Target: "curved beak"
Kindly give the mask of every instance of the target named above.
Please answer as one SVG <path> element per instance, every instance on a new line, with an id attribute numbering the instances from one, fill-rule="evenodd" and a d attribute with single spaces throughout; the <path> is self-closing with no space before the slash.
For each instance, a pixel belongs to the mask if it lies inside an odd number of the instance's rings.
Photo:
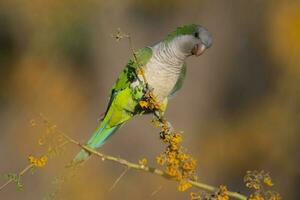
<path id="1" fill-rule="evenodd" d="M 192 52 L 191 50 L 192 55 L 198 56 L 202 55 L 207 48 L 204 44 L 200 43 L 198 44 L 196 44 L 192 50 Z"/>

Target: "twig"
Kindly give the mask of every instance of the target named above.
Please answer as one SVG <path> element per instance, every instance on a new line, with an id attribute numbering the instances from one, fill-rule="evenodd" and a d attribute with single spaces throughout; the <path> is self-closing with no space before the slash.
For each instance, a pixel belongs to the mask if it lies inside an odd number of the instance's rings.
<path id="1" fill-rule="evenodd" d="M 156 195 L 162 188 L 162 186 L 159 186 L 158 188 L 151 193 L 150 197 L 152 197 Z"/>
<path id="2" fill-rule="evenodd" d="M 137 58 L 136 53 L 134 49 L 134 46 L 133 45 L 131 36 L 128 34 L 127 37 L 129 41 L 129 45 L 131 50 L 134 57 L 134 59 L 138 66 L 139 70 L 141 70 L 142 73 L 141 73 L 144 83 L 146 87 L 146 90 L 150 89 L 148 88 L 148 84 L 145 74 L 143 72 L 142 66 L 140 64 L 138 59 Z"/>
<path id="3" fill-rule="evenodd" d="M 124 171 L 118 179 L 123 176 L 127 170 L 132 169 L 133 169 L 150 173 L 157 175 L 169 180 L 178 181 L 172 177 L 161 170 L 156 168 L 142 165 L 128 161 L 124 159 L 104 154 L 99 152 L 85 145 L 83 145 L 79 142 L 70 137 L 63 132 L 62 131 L 58 131 L 58 133 L 62 135 L 68 142 L 65 142 L 60 145 L 63 146 L 69 143 L 75 144 L 76 145 L 83 149 L 91 154 L 101 158 L 102 161 L 108 160 L 109 161 L 117 163 L 123 165 L 127 167 L 126 171 Z M 218 191 L 218 188 L 207 184 L 195 181 L 189 180 L 188 181 L 193 187 L 201 189 L 207 191 L 214 192 Z M 240 200 L 247 200 L 247 197 L 243 195 L 236 192 L 230 191 L 228 191 L 228 195 L 233 198 Z M 21 177 L 22 176 L 32 168 L 35 166 L 32 164 L 30 164 L 24 168 L 18 175 Z M 13 181 L 13 180 L 10 179 L 0 187 L 0 191 Z"/>
<path id="4" fill-rule="evenodd" d="M 28 171 L 35 166 L 32 164 L 30 164 L 26 166 L 22 171 L 18 173 L 18 176 L 21 177 Z M 1 184 L 0 191 L 4 188 L 9 184 L 14 181 L 12 180 L 14 179 L 9 179 L 8 181 L 7 179 L 7 183 L 6 181 L 2 186 Z"/>
<path id="5" fill-rule="evenodd" d="M 128 172 L 129 168 L 127 166 L 125 169 L 116 180 L 110 188 L 109 191 L 110 193 L 115 187 L 124 175 Z"/>
<path id="6" fill-rule="evenodd" d="M 106 160 L 121 164 L 125 166 L 129 169 L 133 169 L 150 173 L 160 176 L 169 180 L 178 181 L 161 170 L 158 169 L 153 167 L 146 166 L 131 162 L 121 158 L 119 158 L 101 153 L 85 145 L 80 144 L 79 142 L 71 138 L 65 134 L 61 132 L 60 133 L 68 140 L 72 143 L 79 146 L 81 148 L 92 154 L 101 158 L 101 160 L 105 161 Z M 212 192 L 214 192 L 218 191 L 218 188 L 204 183 L 188 180 L 188 182 L 192 184 L 193 187 Z M 240 200 L 247 200 L 247 196 L 232 191 L 228 191 L 228 195 L 233 198 Z"/>
<path id="7" fill-rule="evenodd" d="M 35 165 L 34 164 L 30 164 L 28 165 L 22 170 L 18 173 L 18 176 L 21 177 L 27 172 L 31 169 L 35 167 Z M 0 191 L 13 181 L 14 180 L 10 179 L 8 180 L 4 183 L 4 184 L 0 186 Z M 64 142 L 58 146 L 59 148 L 64 146 L 69 143 L 70 140 L 67 140 L 69 141 Z M 65 133 L 64 136 L 61 131 L 60 133 L 61 135 L 65 137 Z"/>

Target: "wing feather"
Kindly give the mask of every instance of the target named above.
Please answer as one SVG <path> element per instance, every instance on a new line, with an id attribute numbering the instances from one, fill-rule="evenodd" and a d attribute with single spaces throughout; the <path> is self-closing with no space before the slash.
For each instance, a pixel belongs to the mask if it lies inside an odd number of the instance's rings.
<path id="1" fill-rule="evenodd" d="M 123 70 L 120 74 L 117 80 L 112 89 L 109 102 L 104 116 L 106 115 L 112 103 L 117 95 L 122 91 L 128 88 L 130 88 L 130 84 L 136 81 L 137 79 L 136 71 L 137 67 L 140 67 L 137 65 L 145 65 L 149 61 L 152 56 L 152 49 L 149 47 L 139 49 L 136 53 L 136 57 L 138 61 L 137 63 L 134 58 L 131 58 Z"/>

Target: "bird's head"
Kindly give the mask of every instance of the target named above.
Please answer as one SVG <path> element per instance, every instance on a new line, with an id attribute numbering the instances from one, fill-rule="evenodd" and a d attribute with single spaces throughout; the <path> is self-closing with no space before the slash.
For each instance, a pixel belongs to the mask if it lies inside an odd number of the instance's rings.
<path id="1" fill-rule="evenodd" d="M 175 31 L 171 32 L 165 39 L 164 42 L 167 43 L 174 45 L 176 49 L 185 55 L 189 56 L 192 55 L 199 56 L 204 53 L 206 49 L 210 48 L 212 46 L 213 40 L 212 36 L 208 30 L 202 26 L 193 24 L 189 25 L 186 25 L 182 27 L 178 27 Z"/>

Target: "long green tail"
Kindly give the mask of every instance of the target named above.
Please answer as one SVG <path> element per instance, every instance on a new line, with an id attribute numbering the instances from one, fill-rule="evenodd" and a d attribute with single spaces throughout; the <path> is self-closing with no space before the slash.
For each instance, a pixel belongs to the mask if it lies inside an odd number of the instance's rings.
<path id="1" fill-rule="evenodd" d="M 109 120 L 103 120 L 97 128 L 93 135 L 89 140 L 87 143 L 87 146 L 93 149 L 97 149 L 97 148 L 101 147 L 108 138 L 110 136 L 116 131 L 118 130 L 118 129 L 122 124 L 117 125 L 112 127 L 107 127 L 109 123 Z M 73 160 L 73 164 L 77 164 L 81 163 L 86 160 L 90 157 L 90 155 L 87 151 L 83 150 L 81 150 L 75 157 Z"/>

